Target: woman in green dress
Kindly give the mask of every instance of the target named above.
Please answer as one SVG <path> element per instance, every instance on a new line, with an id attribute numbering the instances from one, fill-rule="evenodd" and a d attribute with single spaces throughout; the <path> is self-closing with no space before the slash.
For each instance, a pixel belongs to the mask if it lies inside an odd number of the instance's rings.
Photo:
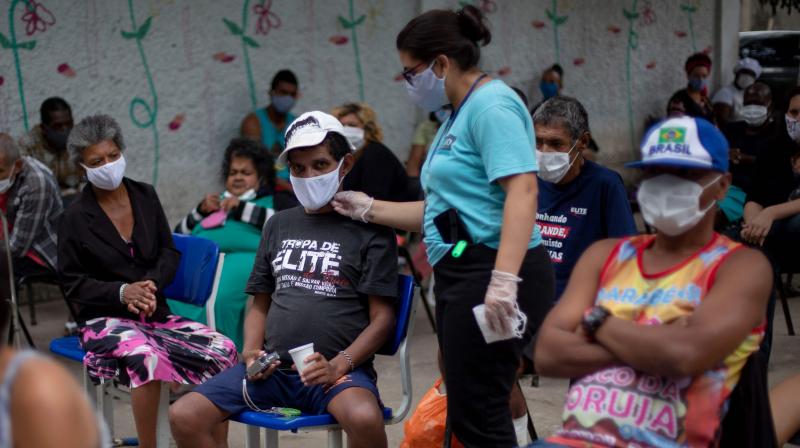
<path id="1" fill-rule="evenodd" d="M 223 268 L 215 302 L 210 299 L 204 307 L 173 301 L 168 302 L 174 313 L 206 324 L 213 324 L 216 330 L 232 339 L 240 351 L 243 343 L 243 324 L 248 295 L 243 291 L 253 265 L 264 224 L 277 210 L 292 206 L 291 199 L 273 196 L 275 178 L 274 161 L 261 143 L 245 138 L 234 138 L 226 148 L 222 171 L 226 190 L 220 194 L 209 194 L 175 227 L 175 232 L 197 236 L 214 241 L 225 255 Z M 214 322 L 208 322 L 206 307 L 214 306 Z"/>

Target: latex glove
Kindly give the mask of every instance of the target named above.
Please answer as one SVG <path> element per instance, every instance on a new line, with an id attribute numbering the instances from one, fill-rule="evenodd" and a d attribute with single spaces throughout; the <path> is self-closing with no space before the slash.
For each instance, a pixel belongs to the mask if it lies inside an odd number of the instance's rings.
<path id="1" fill-rule="evenodd" d="M 342 215 L 349 217 L 354 220 L 360 220 L 364 222 L 369 222 L 367 216 L 375 199 L 362 192 L 348 191 L 344 191 L 336 194 L 332 200 L 332 204 L 335 210 Z"/>
<path id="2" fill-rule="evenodd" d="M 493 270 L 490 282 L 486 293 L 484 302 L 486 309 L 485 313 L 487 321 L 491 329 L 496 332 L 505 334 L 513 330 L 513 325 L 519 312 L 516 299 L 517 299 L 518 284 L 523 280 L 512 274 L 500 271 Z"/>

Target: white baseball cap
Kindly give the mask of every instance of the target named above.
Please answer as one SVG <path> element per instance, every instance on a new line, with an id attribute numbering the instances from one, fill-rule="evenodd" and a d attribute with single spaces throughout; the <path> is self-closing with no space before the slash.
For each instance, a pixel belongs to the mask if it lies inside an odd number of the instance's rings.
<path id="1" fill-rule="evenodd" d="M 285 133 L 286 146 L 279 156 L 278 161 L 282 164 L 286 164 L 288 155 L 290 151 L 295 149 L 313 147 L 321 144 L 329 132 L 335 132 L 340 135 L 347 141 L 346 135 L 344 135 L 343 126 L 340 121 L 331 115 L 321 111 L 311 111 L 301 115 L 290 124 Z M 355 151 L 355 147 L 348 142 L 351 151 Z"/>
<path id="2" fill-rule="evenodd" d="M 752 72 L 756 78 L 760 77 L 762 70 L 760 63 L 756 60 L 752 58 L 747 57 L 739 60 L 734 68 L 734 73 L 737 73 L 742 70 L 748 70 Z"/>

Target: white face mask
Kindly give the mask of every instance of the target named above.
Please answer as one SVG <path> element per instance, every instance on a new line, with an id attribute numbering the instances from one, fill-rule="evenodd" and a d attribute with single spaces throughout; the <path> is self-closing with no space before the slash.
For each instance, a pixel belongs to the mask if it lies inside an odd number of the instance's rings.
<path id="1" fill-rule="evenodd" d="M 13 177 L 14 173 L 14 166 L 12 166 L 12 168 L 8 178 L 0 180 L 0 194 L 6 193 L 12 186 L 14 181 Z"/>
<path id="2" fill-rule="evenodd" d="M 344 158 L 339 163 L 337 169 L 322 175 L 309 178 L 301 178 L 290 175 L 290 180 L 297 198 L 303 207 L 308 210 L 316 210 L 320 209 L 329 203 L 338 190 L 341 181 L 339 174 Z"/>
<path id="3" fill-rule="evenodd" d="M 536 154 L 539 167 L 538 177 L 547 182 L 556 183 L 560 182 L 577 159 L 576 156 L 570 163 L 570 155 L 577 144 L 577 140 L 567 153 L 559 152 L 542 152 L 536 149 Z"/>
<path id="4" fill-rule="evenodd" d="M 342 133 L 353 146 L 357 149 L 361 148 L 364 143 L 364 129 L 356 127 L 350 126 L 343 126 Z"/>
<path id="5" fill-rule="evenodd" d="M 768 108 L 765 106 L 752 104 L 744 106 L 740 111 L 740 115 L 747 124 L 752 127 L 762 126 L 768 117 Z"/>
<path id="6" fill-rule="evenodd" d="M 735 82 L 736 86 L 741 90 L 744 90 L 750 86 L 755 83 L 756 79 L 753 75 L 743 73 L 738 75 L 737 76 Z"/>
<path id="7" fill-rule="evenodd" d="M 119 159 L 96 168 L 91 168 L 81 164 L 86 171 L 88 181 L 98 188 L 103 190 L 112 191 L 117 189 L 121 183 L 126 169 L 126 162 L 124 157 L 121 153 Z"/>
<path id="8" fill-rule="evenodd" d="M 242 194 L 237 197 L 241 201 L 249 201 L 256 198 L 257 194 L 256 190 L 251 188 Z M 223 200 L 232 197 L 236 196 L 227 191 L 222 194 Z"/>
<path id="9" fill-rule="evenodd" d="M 697 224 L 716 203 L 712 202 L 705 210 L 700 210 L 699 200 L 702 192 L 721 178 L 721 174 L 707 184 L 703 186 L 691 181 L 669 174 L 663 174 L 642 181 L 637 194 L 637 198 L 644 220 L 666 235 L 675 236 L 682 234 Z"/>
<path id="10" fill-rule="evenodd" d="M 406 81 L 406 89 L 411 101 L 419 107 L 428 112 L 434 112 L 450 102 L 445 95 L 445 77 L 439 79 L 432 69 L 434 62 L 425 71 L 413 76 L 413 85 Z"/>
<path id="11" fill-rule="evenodd" d="M 800 120 L 792 118 L 788 115 L 785 115 L 785 119 L 786 123 L 787 131 L 791 139 L 800 144 Z"/>

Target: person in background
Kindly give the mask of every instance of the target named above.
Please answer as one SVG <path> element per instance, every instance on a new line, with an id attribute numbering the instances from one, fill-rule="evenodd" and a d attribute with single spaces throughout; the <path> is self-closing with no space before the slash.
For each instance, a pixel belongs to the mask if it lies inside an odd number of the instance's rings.
<path id="1" fill-rule="evenodd" d="M 21 447 L 104 448 L 112 446 L 106 427 L 94 412 L 83 389 L 75 380 L 74 376 L 60 364 L 32 350 L 17 351 L 8 345 L 13 309 L 10 287 L 10 274 L 5 246 L 0 249 L 0 448 Z"/>
<path id="2" fill-rule="evenodd" d="M 792 139 L 789 135 L 785 120 L 775 120 L 776 124 L 767 131 L 766 139 L 757 156 L 754 164 L 752 181 L 746 193 L 746 201 L 743 212 L 743 219 L 738 236 L 744 241 L 756 247 L 761 247 L 771 263 L 775 272 L 780 272 L 782 267 L 793 266 L 800 248 L 800 163 L 800 144 Z M 776 296 L 773 293 L 768 306 L 768 326 L 762 350 L 767 360 L 771 351 L 772 333 L 772 323 Z M 800 89 L 796 88 L 791 94 L 789 105 L 800 106 Z"/>
<path id="3" fill-rule="evenodd" d="M 756 60 L 751 58 L 743 58 L 737 62 L 734 68 L 734 79 L 732 83 L 722 87 L 713 95 L 712 102 L 717 123 L 721 126 L 729 122 L 741 120 L 740 112 L 743 106 L 744 90 L 756 82 L 760 75 L 762 70 L 760 63 Z"/>
<path id="4" fill-rule="evenodd" d="M 800 144 L 800 85 L 791 90 L 789 94 L 789 101 L 787 107 L 787 111 L 784 117 L 788 136 L 796 143 Z"/>
<path id="5" fill-rule="evenodd" d="M 459 10 L 430 10 L 411 20 L 397 36 L 396 43 L 410 100 L 429 113 L 448 103 L 454 106 L 453 116 L 437 132 L 421 174 L 426 200 L 401 203 L 376 200 L 363 193 L 347 191 L 336 194 L 333 208 L 349 218 L 419 232 L 422 228 L 430 262 L 434 266 L 437 336 L 444 366 L 443 374 L 447 390 L 447 416 L 455 437 L 466 446 L 512 447 L 518 445 L 509 402 L 522 351 L 553 301 L 553 269 L 535 224 L 538 166 L 533 152 L 534 134 L 530 114 L 516 93 L 501 80 L 491 79 L 479 69 L 480 47 L 492 41 L 483 13 L 470 4 Z M 485 318 L 484 333 L 476 322 L 476 312 Z M 485 334 L 500 339 L 487 344 Z"/>
<path id="6" fill-rule="evenodd" d="M 768 261 L 762 254 L 714 232 L 715 203 L 723 198 L 730 182 L 728 148 L 725 138 L 712 124 L 701 118 L 682 117 L 665 120 L 647 133 L 641 146 L 642 160 L 629 166 L 643 168 L 645 176 L 636 195 L 645 219 L 658 233 L 597 242 L 587 249 L 577 263 L 563 296 L 542 325 L 535 352 L 536 365 L 542 375 L 571 379 L 560 429 L 538 446 L 660 446 L 719 447 L 720 426 L 728 410 L 728 398 L 739 382 L 742 369 L 758 348 L 763 336 L 766 304 L 772 288 L 772 277 Z"/>
<path id="7" fill-rule="evenodd" d="M 412 140 L 412 144 L 406 164 L 406 172 L 409 177 L 418 179 L 429 147 L 436 135 L 440 126 L 448 119 L 452 109 L 449 105 L 446 105 L 436 111 L 429 113 L 427 119 L 417 125 Z"/>
<path id="8" fill-rule="evenodd" d="M 383 200 L 400 201 L 414 199 L 409 197 L 409 182 L 408 177 L 401 163 L 392 151 L 382 143 L 383 133 L 373 109 L 365 104 L 361 103 L 347 103 L 333 109 L 331 113 L 342 123 L 347 140 L 356 148 L 355 156 L 355 164 L 343 181 L 344 190 L 361 191 L 377 199 Z"/>
<path id="9" fill-rule="evenodd" d="M 261 143 L 247 138 L 234 138 L 226 149 L 221 171 L 226 190 L 221 194 L 209 194 L 175 227 L 175 232 L 194 235 L 214 241 L 225 255 L 224 263 L 214 305 L 216 329 L 233 340 L 239 350 L 243 347 L 243 329 L 246 305 L 249 297 L 243 290 L 254 262 L 262 230 L 266 222 L 277 211 L 294 206 L 294 201 L 287 205 L 285 196 L 293 196 L 286 192 L 273 194 L 275 183 L 274 161 Z M 171 310 L 176 314 L 205 324 L 209 302 L 202 306 L 176 301 L 168 301 Z"/>
<path id="10" fill-rule="evenodd" d="M 63 209 L 57 182 L 49 169 L 41 162 L 29 156 L 21 156 L 18 144 L 8 134 L 0 134 L 0 209 L 6 213 L 10 230 L 9 244 L 14 270 L 14 274 L 17 281 L 28 275 L 54 273 L 57 265 L 57 228 Z"/>
<path id="11" fill-rule="evenodd" d="M 59 226 L 58 255 L 58 271 L 65 297 L 76 309 L 81 348 L 86 352 L 82 363 L 94 382 L 113 380 L 131 389 L 131 402 L 140 447 L 155 448 L 157 417 L 161 383 L 198 384 L 235 363 L 237 357 L 236 348 L 231 340 L 201 324 L 172 314 L 163 293 L 177 271 L 181 254 L 175 248 L 163 208 L 153 187 L 124 177 L 126 162 L 123 153 L 125 146 L 120 126 L 108 115 L 93 115 L 80 121 L 70 134 L 67 146 L 73 160 L 84 167 L 89 183 L 64 214 Z"/>
<path id="12" fill-rule="evenodd" d="M 757 160 L 760 154 L 771 151 L 786 144 L 786 128 L 784 120 L 778 120 L 771 114 L 772 104 L 772 97 L 770 88 L 765 84 L 758 82 L 745 89 L 744 97 L 744 105 L 740 113 L 744 120 L 729 123 L 721 129 L 730 144 L 730 171 L 732 175 L 732 185 L 726 197 L 720 204 L 720 208 L 727 223 L 735 223 L 742 219 L 747 192 L 754 188 L 754 179 Z"/>
<path id="13" fill-rule="evenodd" d="M 712 61 L 705 53 L 697 53 L 692 55 L 686 60 L 684 68 L 688 81 L 687 87 L 676 92 L 672 97 L 670 101 L 680 101 L 683 106 L 684 114 L 693 117 L 703 118 L 710 122 L 714 123 L 714 109 L 708 97 L 708 82 L 712 67 Z"/>
<path id="14" fill-rule="evenodd" d="M 330 203 L 353 164 L 352 146 L 346 139 L 341 123 L 331 115 L 315 110 L 304 114 L 291 124 L 286 134 L 287 147 L 279 158 L 291 168 L 291 180 L 302 206 L 279 212 L 267 222 L 246 290 L 255 297 L 246 318 L 244 361 L 223 372 L 184 396 L 170 407 L 170 420 L 177 446 L 182 447 L 226 447 L 225 439 L 218 430 L 231 415 L 246 410 L 270 409 L 275 406 L 293 407 L 310 414 L 330 413 L 345 430 L 350 448 L 379 448 L 388 446 L 372 357 L 394 329 L 395 316 L 393 306 L 397 293 L 397 255 L 394 231 L 385 227 L 353 221 L 335 213 Z M 260 374 L 248 375 L 246 368 L 267 352 L 277 351 L 281 358 Z M 314 351 L 293 369 L 290 350 L 312 342 Z"/>
<path id="15" fill-rule="evenodd" d="M 41 105 L 40 110 L 41 123 L 33 127 L 29 132 L 19 139 L 19 143 L 22 155 L 32 157 L 38 160 L 48 167 L 55 177 L 59 187 L 60 193 L 65 199 L 65 207 L 80 190 L 82 173 L 79 167 L 70 160 L 66 148 L 66 144 L 69 133 L 74 124 L 71 108 L 66 101 L 58 97 L 47 98 Z"/>
<path id="16" fill-rule="evenodd" d="M 274 156 L 279 155 L 285 146 L 285 139 L 284 134 L 288 126 L 296 117 L 290 113 L 300 95 L 298 79 L 292 71 L 284 69 L 277 72 L 271 82 L 270 103 L 267 107 L 259 109 L 247 115 L 241 124 L 240 133 L 242 137 L 246 137 L 261 142 L 270 152 Z M 276 172 L 278 189 L 291 191 L 291 186 L 288 181 L 289 175 L 287 168 L 279 165 Z"/>
<path id="17" fill-rule="evenodd" d="M 547 100 L 560 94 L 563 86 L 563 76 L 564 72 L 562 67 L 558 64 L 553 64 L 553 65 L 545 69 L 542 73 L 539 85 L 539 89 L 542 95 L 542 100 L 531 109 L 531 115 L 533 115 L 540 105 Z"/>
<path id="18" fill-rule="evenodd" d="M 621 175 L 611 170 L 584 159 L 583 155 L 590 140 L 588 114 L 580 102 L 570 97 L 558 96 L 543 103 L 533 117 L 539 166 L 538 181 L 539 190 L 537 220 L 544 245 L 548 250 L 555 269 L 556 286 L 553 300 L 557 301 L 563 292 L 578 259 L 591 244 L 602 239 L 635 235 L 637 230 Z"/>

